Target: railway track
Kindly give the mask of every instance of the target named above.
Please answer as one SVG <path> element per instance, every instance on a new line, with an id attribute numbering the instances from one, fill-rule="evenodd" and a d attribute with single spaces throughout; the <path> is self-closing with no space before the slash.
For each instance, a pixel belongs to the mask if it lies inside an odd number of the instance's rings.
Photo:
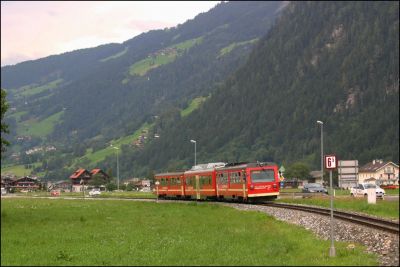
<path id="1" fill-rule="evenodd" d="M 399 234 L 399 223 L 395 222 L 363 215 L 356 214 L 347 212 L 339 211 L 334 210 L 333 214 L 334 218 L 348 221 L 354 223 L 363 225 L 393 233 Z M 326 208 L 321 208 L 306 206 L 278 203 L 264 203 L 259 205 L 281 208 L 291 209 L 320 214 L 326 216 L 330 216 L 330 209 Z"/>

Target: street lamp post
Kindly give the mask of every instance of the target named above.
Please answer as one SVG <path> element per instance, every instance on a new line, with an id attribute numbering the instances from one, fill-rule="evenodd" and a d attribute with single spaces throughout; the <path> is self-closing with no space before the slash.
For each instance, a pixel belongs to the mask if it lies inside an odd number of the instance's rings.
<path id="1" fill-rule="evenodd" d="M 323 177 L 323 159 L 324 161 L 323 156 L 323 122 L 318 120 L 317 123 L 321 125 L 321 175 L 322 183 L 324 182 Z"/>
<path id="2" fill-rule="evenodd" d="M 194 166 L 196 166 L 196 144 L 197 142 L 196 141 L 192 139 L 192 140 L 189 141 L 192 143 L 194 143 L 195 147 L 194 145 L 195 149 L 195 157 Z"/>
<path id="3" fill-rule="evenodd" d="M 117 150 L 117 154 L 116 152 L 117 158 L 117 189 L 119 192 L 119 158 L 118 160 L 119 148 L 117 147 L 115 147 L 111 145 L 111 147 Z"/>

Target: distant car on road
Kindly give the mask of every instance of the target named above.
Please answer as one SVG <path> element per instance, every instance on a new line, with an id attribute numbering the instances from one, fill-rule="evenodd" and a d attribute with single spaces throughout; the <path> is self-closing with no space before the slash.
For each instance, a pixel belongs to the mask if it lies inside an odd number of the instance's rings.
<path id="1" fill-rule="evenodd" d="M 374 184 L 366 183 L 361 183 L 363 184 L 358 184 L 358 186 L 351 188 L 350 193 L 351 196 L 368 196 L 368 192 L 367 189 L 372 188 L 374 188 L 376 193 L 376 197 L 383 198 L 385 194 L 385 190 Z"/>
<path id="2" fill-rule="evenodd" d="M 1 190 L 1 195 L 6 195 L 7 193 L 6 189 L 2 187 Z"/>
<path id="3" fill-rule="evenodd" d="M 89 191 L 89 195 L 92 196 L 101 195 L 101 193 L 100 189 L 95 188 Z"/>
<path id="4" fill-rule="evenodd" d="M 322 186 L 321 184 L 317 183 L 307 183 L 309 184 L 305 184 L 302 190 L 303 193 L 323 193 L 328 194 L 328 193 L 327 189 Z"/>
<path id="5" fill-rule="evenodd" d="M 50 192 L 51 196 L 60 196 L 60 190 L 53 190 Z"/>

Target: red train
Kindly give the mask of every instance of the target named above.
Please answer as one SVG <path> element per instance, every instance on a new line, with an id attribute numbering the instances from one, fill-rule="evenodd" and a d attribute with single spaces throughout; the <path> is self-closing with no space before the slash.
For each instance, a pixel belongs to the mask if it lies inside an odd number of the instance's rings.
<path id="1" fill-rule="evenodd" d="M 160 173 L 155 175 L 156 187 L 155 193 L 159 198 L 168 197 L 192 199 L 231 199 L 246 202 L 256 200 L 276 199 L 279 194 L 279 178 L 277 166 L 264 163 L 209 163 L 193 166 L 190 170 L 182 172 Z"/>

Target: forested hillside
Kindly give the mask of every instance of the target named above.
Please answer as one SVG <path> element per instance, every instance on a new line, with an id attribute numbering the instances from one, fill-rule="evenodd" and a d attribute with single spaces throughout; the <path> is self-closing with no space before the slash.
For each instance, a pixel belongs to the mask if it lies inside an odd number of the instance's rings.
<path id="1" fill-rule="evenodd" d="M 1 85 L 7 92 L 10 109 L 7 115 L 7 122 L 10 126 L 10 135 L 6 137 L 13 145 L 8 149 L 4 163 L 29 166 L 37 172 L 47 172 L 50 179 L 64 179 L 65 175 L 78 166 L 89 168 L 96 165 L 110 153 L 110 143 L 126 144 L 124 151 L 131 153 L 138 149 L 131 144 L 139 135 L 141 131 L 151 131 L 156 133 L 167 125 L 172 115 L 181 114 L 185 117 L 213 94 L 216 86 L 220 84 L 244 63 L 257 41 L 268 32 L 275 19 L 286 4 L 280 1 L 272 2 L 242 1 L 240 2 L 221 2 L 208 12 L 200 14 L 193 19 L 171 28 L 146 32 L 121 44 L 112 44 L 65 53 L 1 68 L 2 77 Z M 55 145 L 56 152 L 25 154 L 32 149 L 44 149 Z M 125 169 L 126 174 L 133 175 L 132 171 Z M 154 135 L 149 136 L 148 142 Z"/>
<path id="2" fill-rule="evenodd" d="M 280 163 L 306 162 L 318 169 L 320 161 L 320 128 L 315 121 L 320 120 L 324 122 L 324 154 L 334 153 L 341 159 L 358 159 L 361 165 L 375 158 L 399 162 L 399 2 L 361 2 L 291 2 L 271 30 L 256 46 L 246 64 L 222 84 L 212 89 L 212 95 L 198 110 L 183 118 L 176 113 L 171 113 L 168 120 L 158 128 L 161 136 L 143 149 L 135 152 L 123 151 L 123 170 L 143 174 L 151 170 L 170 170 L 190 167 L 193 162 L 194 147 L 189 139 L 197 139 L 197 162 L 224 161 L 274 161 Z"/>

